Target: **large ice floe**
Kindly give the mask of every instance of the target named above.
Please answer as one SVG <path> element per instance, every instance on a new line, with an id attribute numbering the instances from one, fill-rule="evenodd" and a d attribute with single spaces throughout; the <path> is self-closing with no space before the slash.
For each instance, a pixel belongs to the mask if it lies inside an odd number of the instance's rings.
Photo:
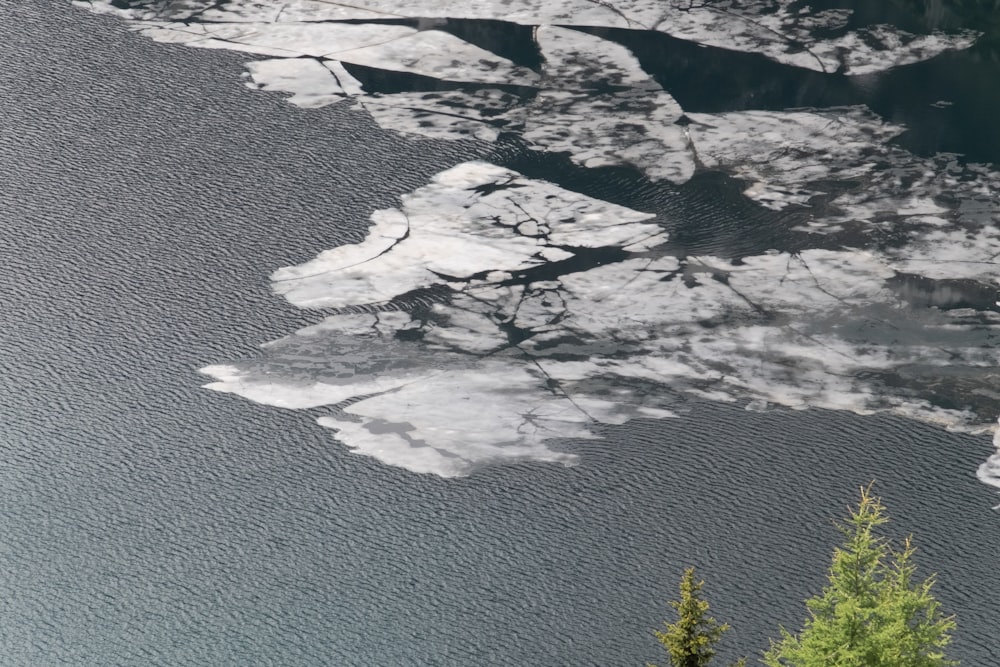
<path id="1" fill-rule="evenodd" d="M 850 74 L 866 74 L 927 59 L 944 51 L 967 47 L 976 36 L 971 33 L 915 35 L 888 25 L 876 25 L 853 31 L 846 28 L 851 11 L 839 9 L 817 11 L 794 0 L 516 0 L 460 3 L 446 0 L 356 0 L 348 4 L 322 0 L 75 0 L 78 4 L 144 22 L 140 27 L 157 40 L 186 42 L 197 46 L 235 48 L 266 55 L 330 55 L 334 58 L 347 49 L 331 48 L 345 22 L 397 21 L 407 19 L 464 19 L 495 20 L 526 25 L 549 25 L 619 28 L 662 32 L 673 37 L 727 49 L 760 54 L 782 63 L 825 72 L 841 71 Z M 404 61 L 411 53 L 409 44 L 400 48 L 388 47 L 380 67 Z M 397 37 L 397 26 L 376 23 L 385 28 L 383 43 L 391 44 Z M 356 26 L 367 31 L 371 26 Z"/>
<path id="2" fill-rule="evenodd" d="M 318 421 L 352 449 L 416 471 L 460 476 L 482 463 L 522 459 L 571 462 L 552 442 L 558 438 L 591 436 L 593 423 L 618 423 L 637 417 L 668 417 L 679 393 L 745 403 L 750 410 L 773 404 L 796 408 L 819 407 L 865 413 L 888 411 L 957 428 L 984 432 L 1000 395 L 993 391 L 1000 359 L 996 276 L 989 239 L 996 236 L 995 219 L 965 219 L 959 208 L 922 202 L 894 203 L 901 195 L 869 175 L 872 202 L 850 204 L 870 211 L 860 219 L 879 237 L 878 206 L 896 207 L 891 224 L 913 236 L 912 246 L 863 249 L 780 251 L 745 257 L 675 256 L 665 232 L 652 216 L 574 193 L 491 164 L 474 162 L 453 167 L 403 199 L 399 208 L 374 212 L 366 240 L 324 252 L 305 264 L 280 269 L 272 275 L 274 290 L 299 307 L 325 310 L 326 319 L 266 346 L 263 358 L 202 369 L 217 380 L 207 386 L 277 407 L 318 410 Z M 945 255 L 966 253 L 967 279 L 941 280 L 915 271 L 907 248 L 920 248 L 931 238 Z M 966 237 L 947 242 L 935 237 L 945 217 L 966 229 Z M 937 187 L 969 188 L 968 197 L 987 184 L 970 180 L 952 184 L 941 175 Z M 833 148 L 819 139 L 810 150 L 826 154 Z M 809 125 L 797 112 L 791 126 Z M 857 123 L 859 135 L 871 136 L 869 129 Z M 842 112 L 857 121 L 857 110 Z"/>
<path id="3" fill-rule="evenodd" d="M 332 309 L 337 312 L 319 324 L 269 345 L 266 360 L 203 369 L 218 379 L 210 388 L 237 393 L 258 402 L 292 408 L 336 406 L 364 397 L 319 421 L 338 430 L 345 443 L 357 450 L 414 470 L 450 475 L 466 473 L 475 463 L 504 459 L 572 460 L 569 456 L 550 450 L 544 441 L 556 437 L 587 437 L 592 420 L 619 423 L 637 415 L 662 416 L 670 413 L 634 400 L 566 392 L 542 362 L 517 345 L 520 335 L 558 329 L 562 302 L 558 280 L 533 281 L 527 277 L 567 266 L 597 266 L 627 254 L 644 252 L 665 242 L 664 231 L 645 214 L 574 193 L 487 163 L 466 163 L 438 175 L 431 184 L 404 198 L 401 208 L 373 213 L 371 231 L 363 242 L 329 250 L 303 265 L 278 270 L 273 277 L 275 290 L 299 307 Z"/>
<path id="4" fill-rule="evenodd" d="M 759 54 L 789 65 L 826 72 L 868 74 L 930 58 L 944 51 L 968 47 L 976 37 L 971 33 L 912 35 L 886 25 L 846 30 L 849 11 L 839 10 L 814 11 L 789 0 L 713 0 L 693 4 L 690 0 L 506 0 L 502 2 L 457 3 L 434 0 L 411 2 L 368 0 L 345 4 L 314 0 L 75 0 L 75 4 L 125 17 L 133 28 L 160 42 L 243 51 L 268 58 L 247 63 L 250 86 L 289 93 L 290 103 L 314 108 L 350 98 L 383 127 L 410 135 L 444 139 L 494 140 L 502 133 L 520 134 L 537 150 L 568 152 L 584 166 L 619 164 L 634 166 L 654 180 L 686 181 L 697 166 L 687 146 L 679 105 L 639 65 L 634 56 L 617 43 L 572 28 L 622 28 L 637 31 L 656 31 L 708 46 Z M 448 32 L 450 21 L 463 19 L 532 26 L 534 46 L 543 58 L 537 72 Z M 386 91 L 366 86 L 348 70 L 359 67 L 423 77 L 441 83 L 441 90 Z"/>
<path id="5" fill-rule="evenodd" d="M 743 400 L 752 409 L 771 403 L 795 407 L 817 406 L 865 413 L 886 410 L 951 426 L 978 426 L 975 413 L 941 407 L 931 389 L 951 381 L 987 398 L 996 373 L 995 319 L 954 346 L 956 321 L 941 314 L 925 327 L 901 331 L 893 318 L 901 304 L 878 304 L 887 290 L 877 279 L 892 273 L 870 254 L 817 251 L 793 257 L 779 252 L 736 267 L 725 261 L 635 258 L 535 283 L 513 282 L 501 275 L 484 280 L 450 281 L 444 293 L 423 303 L 412 293 L 371 312 L 334 314 L 315 326 L 268 345 L 263 359 L 203 369 L 218 380 L 210 388 L 236 393 L 258 402 L 291 408 L 337 407 L 319 423 L 338 429 L 340 439 L 351 448 L 415 470 L 449 475 L 465 473 L 477 463 L 514 458 L 569 461 L 544 444 L 550 438 L 589 436 L 591 422 L 620 423 L 628 418 L 669 416 L 673 391 L 682 390 L 721 400 Z M 961 386 L 942 392 L 961 398 Z"/>
<path id="6" fill-rule="evenodd" d="M 625 165 L 661 189 L 685 183 L 698 173 L 720 172 L 740 186 L 749 206 L 773 226 L 813 241 L 765 252 L 689 254 L 667 236 L 672 221 L 595 198 L 485 162 L 469 162 L 440 173 L 393 208 L 372 213 L 367 237 L 359 243 L 323 251 L 311 261 L 273 273 L 273 290 L 294 305 L 319 312 L 320 322 L 265 345 L 259 358 L 203 368 L 212 388 L 268 405 L 306 411 L 350 449 L 414 471 L 457 477 L 487 463 L 518 460 L 574 462 L 559 439 L 594 437 L 593 425 L 671 416 L 684 395 L 740 402 L 749 409 L 820 407 L 866 413 L 886 411 L 977 433 L 992 429 L 998 408 L 1000 212 L 993 194 L 1000 188 L 1000 175 L 990 168 L 960 163 L 956 156 L 917 157 L 891 143 L 903 130 L 862 107 L 686 113 L 623 45 L 579 28 L 611 27 L 662 32 L 710 46 L 757 53 L 793 66 L 851 75 L 907 64 L 971 44 L 972 34 L 914 36 L 884 25 L 847 31 L 844 10 L 816 12 L 786 0 L 689 3 L 660 0 L 446 3 L 439 0 L 360 0 L 349 5 L 310 0 L 117 1 L 77 3 L 121 15 L 154 40 L 202 47 L 236 49 L 264 57 L 248 64 L 250 86 L 290 94 L 289 102 L 311 108 L 349 99 L 384 127 L 412 137 L 496 139 L 503 135 L 532 150 L 566 154 L 579 170 Z M 452 19 L 489 20 L 530 26 L 536 62 L 517 62 L 447 31 Z M 378 90 L 365 83 L 366 68 L 420 78 L 424 89 Z M 1000 453 L 979 468 L 981 480 L 1000 487 Z"/>

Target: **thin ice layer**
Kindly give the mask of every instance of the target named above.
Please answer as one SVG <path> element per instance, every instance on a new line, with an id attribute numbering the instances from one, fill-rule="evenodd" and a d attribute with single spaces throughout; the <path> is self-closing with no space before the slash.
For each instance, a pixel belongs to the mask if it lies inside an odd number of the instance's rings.
<path id="1" fill-rule="evenodd" d="M 447 477 L 466 474 L 482 464 L 526 460 L 573 463 L 577 457 L 560 451 L 549 442 L 553 438 L 594 438 L 588 427 L 595 418 L 607 423 L 620 423 L 635 416 L 666 417 L 666 411 L 598 398 L 572 397 L 556 388 L 538 365 L 516 351 L 484 357 L 431 345 L 414 357 L 412 346 L 400 340 L 397 332 L 418 330 L 425 325 L 400 311 L 374 314 L 336 315 L 267 346 L 266 360 L 203 368 L 202 372 L 216 379 L 208 388 L 239 395 L 259 403 L 290 409 L 309 409 L 355 401 L 318 419 L 320 425 L 335 429 L 338 438 L 355 451 L 416 472 L 432 473 Z"/>
<path id="2" fill-rule="evenodd" d="M 422 75 L 450 81 L 515 85 L 531 85 L 537 77 L 532 71 L 444 32 L 433 30 L 420 31 L 407 26 L 384 24 L 298 23 L 200 23 L 182 24 L 154 21 L 136 23 L 143 34 L 157 41 L 207 48 L 221 48 L 268 56 L 285 57 L 291 59 L 307 57 L 328 59 L 387 70 Z"/>
<path id="3" fill-rule="evenodd" d="M 612 5 L 574 0 L 552 4 L 526 0 L 461 8 L 435 0 L 398 7 L 389 2 L 371 1 L 349 6 L 302 2 L 284 3 L 279 7 L 264 1 L 209 4 L 193 2 L 147 2 L 121 12 L 153 39 L 202 47 L 236 49 L 273 57 L 266 65 L 250 64 L 254 80 L 264 89 L 291 92 L 290 102 L 312 107 L 334 103 L 341 95 L 354 97 L 383 128 L 425 138 L 495 140 L 503 133 L 520 134 L 534 149 L 564 153 L 583 166 L 632 165 L 650 179 L 685 183 L 698 168 L 719 165 L 763 183 L 747 193 L 775 208 L 807 202 L 817 192 L 803 181 L 817 169 L 793 177 L 794 169 L 746 157 L 763 148 L 789 162 L 789 145 L 808 145 L 824 168 L 838 178 L 863 168 L 856 142 L 838 143 L 832 133 L 856 131 L 837 122 L 821 128 L 822 114 L 777 117 L 764 113 L 699 115 L 700 124 L 686 130 L 677 124 L 684 114 L 675 100 L 644 72 L 634 56 L 614 42 L 579 31 L 548 25 L 611 26 L 664 31 L 705 44 L 755 52 L 813 69 L 859 73 L 925 58 L 942 49 L 968 46 L 970 37 L 914 36 L 883 26 L 843 33 L 847 15 L 842 11 L 813 12 L 780 0 L 762 0 L 691 7 L 650 0 L 625 1 Z M 448 17 L 499 20 L 536 24 L 535 40 L 543 59 L 541 75 L 446 32 Z M 341 63 L 473 85 L 457 90 L 382 93 L 364 90 Z M 769 140 L 726 144 L 733 132 L 751 137 L 759 132 Z M 815 152 L 814 132 L 825 135 L 833 151 L 828 154 Z M 414 20 L 408 25 L 362 22 L 373 17 Z M 765 171 L 785 175 L 771 183 Z M 276 63 L 282 56 L 290 61 L 285 68 Z M 844 220 L 856 217 L 855 211 L 845 211 Z"/>
<path id="4" fill-rule="evenodd" d="M 359 0 L 350 4 L 327 3 L 320 0 L 233 0 L 222 4 L 207 0 L 151 0 L 120 11 L 108 0 L 75 3 L 102 12 L 115 12 L 128 18 L 178 24 L 194 22 L 279 24 L 396 19 L 485 19 L 532 25 L 608 27 L 660 31 L 680 39 L 721 48 L 759 54 L 785 64 L 827 72 L 841 72 L 851 75 L 868 74 L 932 58 L 943 51 L 967 48 L 976 39 L 973 33 L 914 35 L 888 25 L 867 26 L 854 31 L 846 29 L 849 10 L 815 10 L 790 0 L 738 0 L 734 2 L 693 4 L 685 0 L 617 0 L 613 3 L 584 0 L 517 0 L 459 4 L 442 0 L 418 0 L 401 4 L 398 0 Z"/>
<path id="5" fill-rule="evenodd" d="M 640 213 L 621 210 L 484 163 L 469 163 L 441 174 L 394 210 L 379 212 L 365 242 L 328 251 L 310 263 L 276 272 L 275 288 L 300 306 L 338 309 L 322 323 L 269 345 L 263 359 L 204 369 L 218 381 L 208 386 L 264 403 L 298 409 L 334 408 L 318 419 L 351 449 L 412 470 L 450 476 L 464 474 L 486 463 L 515 460 L 573 461 L 549 439 L 592 436 L 589 425 L 668 415 L 677 392 L 744 403 L 752 410 L 772 405 L 850 410 L 862 414 L 884 411 L 972 431 L 987 429 L 980 415 L 1000 361 L 1000 315 L 969 306 L 990 308 L 988 284 L 947 283 L 935 297 L 934 279 L 901 275 L 892 252 L 856 249 L 773 252 L 732 260 L 709 256 L 679 258 L 662 253 L 670 244 Z M 931 204 L 913 204 L 910 213 L 916 235 Z M 442 239 L 467 243 L 457 252 Z M 940 215 L 956 214 L 936 203 Z M 980 475 L 991 475 L 992 458 Z"/>
<path id="6" fill-rule="evenodd" d="M 853 180 L 866 177 L 875 169 L 876 161 L 873 148 L 886 152 L 885 144 L 905 129 L 886 122 L 862 106 L 836 109 L 809 111 L 747 111 L 712 114 L 688 113 L 691 124 L 686 128 L 701 167 L 708 169 L 726 169 L 734 176 L 752 183 L 747 194 L 770 207 L 779 209 L 791 204 L 805 204 L 823 190 L 811 184 Z"/>
<path id="7" fill-rule="evenodd" d="M 635 416 L 663 416 L 663 413 L 644 413 L 642 409 L 626 411 L 622 403 L 590 397 L 574 397 L 551 387 L 551 379 L 536 365 L 524 361 L 520 363 L 505 361 L 485 360 L 472 370 L 444 371 L 419 382 L 357 402 L 345 409 L 343 417 L 323 417 L 318 420 L 321 425 L 336 429 L 339 437 L 355 452 L 375 457 L 388 464 L 401 466 L 413 471 L 434 473 L 447 477 L 465 475 L 483 464 L 522 461 L 574 463 L 577 457 L 554 448 L 551 442 L 555 439 L 595 437 L 589 427 L 595 419 L 607 423 L 620 423 Z"/>
<path id="8" fill-rule="evenodd" d="M 523 136 L 534 149 L 568 153 L 575 162 L 587 167 L 627 164 L 633 165 L 653 180 L 687 181 L 694 172 L 695 164 L 683 130 L 676 122 L 684 112 L 676 101 L 643 71 L 635 57 L 621 45 L 578 31 L 546 26 L 537 29 L 536 36 L 544 58 L 542 89 L 525 111 Z"/>
<path id="9" fill-rule="evenodd" d="M 399 359 L 433 356 L 457 397 L 477 376 L 483 358 L 504 355 L 509 369 L 530 363 L 524 373 L 496 374 L 498 384 L 522 384 L 519 392 L 556 391 L 590 419 L 608 421 L 626 414 L 659 414 L 655 390 L 640 392 L 638 381 L 726 400 L 747 400 L 756 409 L 769 401 L 794 407 L 821 406 L 863 411 L 886 410 L 956 426 L 980 426 L 997 362 L 995 298 L 1000 235 L 995 200 L 998 176 L 988 169 L 958 165 L 951 157 L 917 158 L 887 144 L 895 129 L 860 109 L 689 115 L 686 133 L 672 124 L 680 113 L 619 45 L 561 28 L 539 28 L 537 41 L 545 59 L 542 79 L 520 72 L 537 94 L 478 88 L 425 94 L 366 95 L 336 58 L 447 80 L 496 85 L 495 68 L 507 66 L 453 41 L 424 20 L 408 25 L 303 25 L 294 12 L 334 11 L 347 18 L 399 17 L 386 2 L 361 9 L 300 1 L 276 7 L 235 2 L 199 7 L 196 2 L 155 3 L 127 12 L 157 39 L 273 55 L 253 76 L 261 87 L 290 92 L 295 103 L 317 106 L 354 95 L 382 122 L 429 136 L 495 138 L 500 131 L 525 133 L 539 148 L 568 152 L 580 165 L 633 164 L 652 177 L 684 181 L 694 167 L 723 170 L 748 182 L 747 196 L 774 208 L 810 210 L 802 229 L 837 235 L 850 227 L 853 241 L 870 249 L 765 254 L 735 262 L 715 257 L 683 258 L 629 255 L 664 239 L 654 237 L 625 247 L 612 241 L 599 257 L 545 240 L 526 261 L 520 247 L 490 255 L 493 243 L 465 237 L 461 264 L 421 266 L 429 244 L 406 257 L 390 211 L 376 226 L 389 272 L 377 287 L 361 275 L 358 302 L 342 306 L 345 310 L 380 302 L 410 309 L 394 318 L 379 313 L 372 327 L 395 345 L 365 345 L 376 364 L 365 373 L 328 375 L 324 358 L 307 350 L 292 364 L 276 363 L 267 373 L 227 366 L 211 369 L 220 379 L 217 389 L 236 391 L 260 401 L 304 410 L 354 400 L 360 427 L 371 439 L 388 427 L 412 440 L 436 433 L 433 422 L 401 425 L 380 412 L 406 408 L 388 397 L 433 386 L 432 375 Z M 968 44 L 970 36 L 915 36 L 880 26 L 845 32 L 845 12 L 816 13 L 776 2 L 678 9 L 663 3 L 590 4 L 588 8 L 516 2 L 505 7 L 507 21 L 526 21 L 533 13 L 560 20 L 676 31 L 698 42 L 755 52 L 805 67 L 854 75 L 910 62 Z M 430 2 L 407 7 L 428 17 L 451 6 Z M 469 63 L 441 57 L 445 41 L 469 56 Z M 466 466 L 505 455 L 451 454 Z M 540 238 L 538 216 L 530 215 L 520 236 Z M 314 285 L 301 304 L 323 304 L 323 284 Z M 296 289 L 318 277 L 300 274 L 287 281 Z M 466 394 L 501 406 L 499 398 L 470 390 Z M 526 423 L 516 408 L 500 424 Z M 529 386 L 523 377 L 543 373 L 546 383 Z M 247 11 L 242 19 L 222 17 L 231 10 Z M 383 396 L 377 410 L 364 396 Z M 459 421 L 461 414 L 439 415 L 434 419 Z M 414 262 L 389 265 L 389 256 Z"/>

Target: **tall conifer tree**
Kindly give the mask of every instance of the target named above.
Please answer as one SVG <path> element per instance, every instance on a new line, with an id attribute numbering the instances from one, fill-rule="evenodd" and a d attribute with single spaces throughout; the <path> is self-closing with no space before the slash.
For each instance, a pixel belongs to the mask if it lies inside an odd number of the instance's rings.
<path id="1" fill-rule="evenodd" d="M 713 617 L 707 616 L 709 603 L 701 598 L 701 592 L 704 582 L 696 580 L 694 568 L 687 568 L 680 582 L 680 600 L 668 602 L 678 612 L 679 620 L 675 623 L 665 625 L 665 630 L 653 632 L 669 654 L 672 667 L 706 667 L 716 653 L 714 646 L 729 628 L 728 624 L 719 624 Z M 734 667 L 741 667 L 746 663 L 742 658 Z"/>
<path id="2" fill-rule="evenodd" d="M 769 667 L 947 667 L 958 664 L 945 658 L 944 649 L 949 643 L 955 620 L 942 614 L 938 603 L 930 593 L 935 579 L 915 580 L 914 548 L 908 538 L 900 551 L 894 550 L 887 538 L 877 534 L 876 529 L 888 520 L 880 500 L 873 497 L 870 487 L 862 490 L 858 507 L 850 509 L 850 518 L 839 527 L 845 537 L 844 545 L 835 550 L 826 586 L 821 594 L 806 601 L 809 616 L 800 634 L 793 635 L 782 629 L 782 641 L 773 642 L 762 661 Z"/>

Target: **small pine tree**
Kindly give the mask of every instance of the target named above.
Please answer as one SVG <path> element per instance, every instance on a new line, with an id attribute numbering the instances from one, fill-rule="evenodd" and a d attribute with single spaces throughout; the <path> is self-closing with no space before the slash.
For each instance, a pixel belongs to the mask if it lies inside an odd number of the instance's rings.
<path id="1" fill-rule="evenodd" d="M 687 568 L 680 582 L 680 600 L 668 602 L 679 614 L 678 622 L 672 624 L 666 623 L 663 631 L 653 631 L 656 637 L 668 652 L 672 667 L 705 667 L 715 655 L 715 645 L 729 628 L 728 624 L 720 624 L 713 618 L 706 615 L 709 608 L 708 602 L 702 599 L 700 593 L 705 581 L 696 581 L 694 568 Z M 743 667 L 746 659 L 742 659 L 733 667 Z"/>
<path id="2" fill-rule="evenodd" d="M 888 521 L 884 508 L 879 499 L 872 496 L 870 487 L 862 489 L 858 508 L 850 510 L 850 519 L 838 527 L 846 538 L 844 545 L 835 551 L 823 593 L 806 601 L 809 614 L 801 633 L 795 636 L 782 629 L 782 641 L 772 643 L 763 660 L 768 667 L 947 667 L 959 664 L 945 658 L 943 650 L 950 642 L 950 632 L 955 626 L 953 618 L 943 616 L 938 603 L 930 593 L 935 578 L 915 582 L 914 547 L 908 538 L 900 551 L 895 550 L 887 539 L 876 534 L 875 529 Z"/>

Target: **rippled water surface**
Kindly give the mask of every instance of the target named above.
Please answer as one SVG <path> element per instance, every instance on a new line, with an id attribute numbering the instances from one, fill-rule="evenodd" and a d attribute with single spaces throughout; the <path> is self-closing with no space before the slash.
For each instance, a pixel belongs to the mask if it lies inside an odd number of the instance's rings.
<path id="1" fill-rule="evenodd" d="M 967 666 L 1000 664 L 996 635 L 1000 530 L 993 492 L 975 479 L 975 468 L 993 451 L 987 435 L 960 435 L 901 418 L 819 410 L 755 412 L 676 389 L 659 389 L 676 418 L 595 427 L 594 440 L 564 438 L 545 445 L 577 462 L 569 467 L 526 461 L 474 469 L 466 478 L 417 474 L 350 452 L 303 414 L 204 390 L 198 369 L 233 359 L 269 359 L 255 346 L 320 322 L 324 314 L 300 309 L 271 293 L 272 270 L 305 263 L 322 250 L 364 240 L 372 211 L 393 209 L 443 171 L 478 158 L 629 209 L 653 213 L 674 244 L 657 261 L 708 254 L 723 260 L 841 246 L 851 229 L 827 245 L 780 223 L 785 215 L 751 203 L 730 176 L 702 172 L 686 183 L 651 182 L 624 168 L 581 170 L 565 156 L 526 152 L 515 142 L 407 140 L 342 104 L 304 110 L 239 85 L 246 54 L 153 43 L 113 17 L 94 15 L 63 2 L 19 0 L 0 4 L 0 116 L 4 130 L 0 151 L 0 325 L 0 663 L 15 665 L 639 665 L 662 657 L 650 631 L 669 615 L 667 600 L 684 565 L 698 565 L 718 617 L 734 625 L 720 658 L 759 651 L 780 625 L 798 626 L 804 598 L 817 590 L 836 534 L 828 519 L 841 515 L 859 485 L 875 478 L 899 533 L 915 532 L 921 567 L 939 573 L 938 598 L 959 618 L 953 655 Z M 985 309 L 987 297 L 965 284 L 903 276 L 888 284 L 908 304 Z M 916 155 L 962 150 L 966 122 L 938 135 L 925 127 L 901 138 Z M 823 80 L 836 101 L 809 99 L 804 105 L 867 103 L 889 121 L 902 121 L 859 83 Z M 656 73 L 687 110 L 704 114 L 745 107 L 697 102 Z M 270 362 L 283 372 L 318 373 L 316 356 Z M 809 75 L 787 67 L 785 85 L 807 94 Z M 711 51 L 729 72 L 758 59 Z M 952 105 L 936 112 L 974 115 L 956 93 Z M 634 50 L 644 64 L 662 44 Z M 927 395 L 953 397 L 956 391 L 935 386 Z M 885 76 L 906 80 L 907 67 Z"/>

